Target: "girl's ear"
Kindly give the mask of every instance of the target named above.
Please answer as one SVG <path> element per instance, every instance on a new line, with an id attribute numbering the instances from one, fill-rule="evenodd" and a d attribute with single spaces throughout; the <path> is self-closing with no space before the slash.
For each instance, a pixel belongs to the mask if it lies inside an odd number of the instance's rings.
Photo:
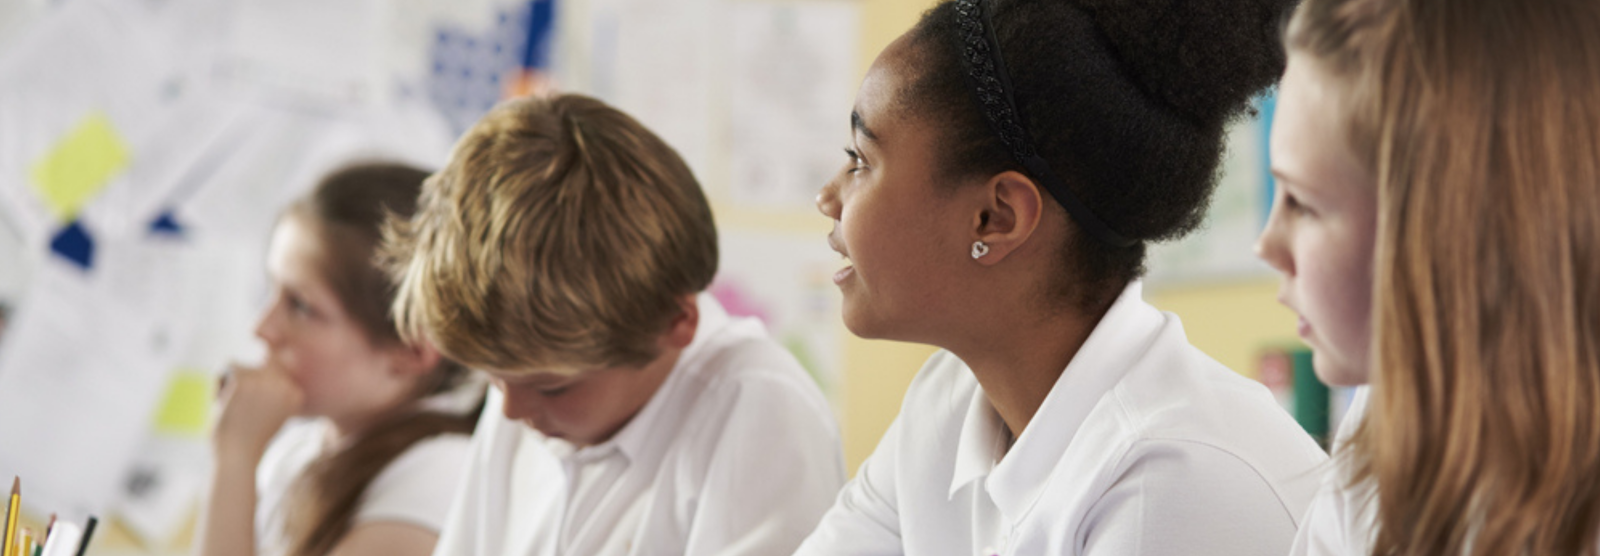
<path id="1" fill-rule="evenodd" d="M 442 356 L 430 341 L 423 339 L 416 342 L 400 344 L 391 349 L 391 356 L 393 361 L 392 372 L 399 376 L 411 378 L 422 376 L 430 373 L 437 368 Z"/>
<path id="2" fill-rule="evenodd" d="M 1025 175 L 1014 171 L 1006 171 L 997 174 L 988 181 L 982 189 L 984 197 L 979 214 L 975 215 L 972 225 L 973 239 L 988 245 L 987 253 L 976 259 L 979 264 L 992 265 L 1001 261 L 1024 244 L 1036 232 L 1041 220 L 1044 200 L 1039 186 Z"/>

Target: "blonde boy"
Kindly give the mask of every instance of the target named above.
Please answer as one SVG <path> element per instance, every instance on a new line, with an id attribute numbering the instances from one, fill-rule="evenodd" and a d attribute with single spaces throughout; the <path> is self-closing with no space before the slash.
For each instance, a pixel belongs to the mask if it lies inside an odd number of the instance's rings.
<path id="1" fill-rule="evenodd" d="M 708 204 L 688 168 L 673 150 L 633 119 L 593 98 L 568 95 L 506 102 L 480 121 L 458 144 L 447 167 L 427 182 L 416 216 L 390 226 L 387 257 L 400 286 L 393 313 L 401 330 L 430 338 L 444 354 L 490 375 L 494 386 L 473 441 L 472 461 L 441 535 L 435 556 L 496 555 L 790 554 L 815 525 L 844 481 L 837 429 L 822 394 L 794 360 L 753 320 L 732 318 L 704 291 L 717 269 L 717 238 Z"/>

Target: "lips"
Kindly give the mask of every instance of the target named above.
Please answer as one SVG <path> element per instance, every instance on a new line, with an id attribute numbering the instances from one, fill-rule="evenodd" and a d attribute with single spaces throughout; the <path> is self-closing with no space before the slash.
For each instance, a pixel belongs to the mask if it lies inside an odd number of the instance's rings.
<path id="1" fill-rule="evenodd" d="M 1297 332 L 1298 336 L 1309 341 L 1314 330 L 1309 321 L 1288 298 L 1287 293 L 1280 293 L 1276 300 L 1283 306 L 1294 312 L 1297 318 Z"/>
<path id="2" fill-rule="evenodd" d="M 833 275 L 832 280 L 836 285 L 842 283 L 854 274 L 854 266 L 846 266 L 838 271 Z"/>
<path id="3" fill-rule="evenodd" d="M 838 271 L 832 276 L 832 280 L 836 285 L 840 285 L 854 274 L 854 266 L 848 265 Z M 827 239 L 830 248 L 841 255 L 847 262 L 850 260 L 847 252 L 843 247 L 834 234 L 830 234 Z"/>

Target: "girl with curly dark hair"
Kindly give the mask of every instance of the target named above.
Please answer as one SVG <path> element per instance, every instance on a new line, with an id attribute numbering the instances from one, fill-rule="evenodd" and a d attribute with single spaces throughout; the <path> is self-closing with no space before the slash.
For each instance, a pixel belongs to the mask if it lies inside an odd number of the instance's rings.
<path id="1" fill-rule="evenodd" d="M 829 241 L 850 263 L 833 277 L 844 295 L 844 323 L 859 336 L 925 343 L 945 348 L 928 361 L 907 392 L 900 415 L 800 554 L 922 554 L 1267 555 L 1287 552 L 1325 456 L 1261 386 L 1220 365 L 1190 345 L 1177 318 L 1143 302 L 1140 283 L 1148 243 L 1180 237 L 1197 226 L 1216 183 L 1226 124 L 1247 113 L 1252 96 L 1278 79 L 1285 62 L 1278 31 L 1291 2 L 1280 0 L 952 0 L 939 4 L 879 56 L 860 87 L 853 113 L 849 162 L 817 198 L 820 211 L 835 221 Z"/>

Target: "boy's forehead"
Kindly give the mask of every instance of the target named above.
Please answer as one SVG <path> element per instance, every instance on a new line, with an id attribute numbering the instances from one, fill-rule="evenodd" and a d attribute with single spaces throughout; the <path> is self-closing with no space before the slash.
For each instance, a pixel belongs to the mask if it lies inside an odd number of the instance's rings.
<path id="1" fill-rule="evenodd" d="M 524 368 L 507 370 L 493 369 L 482 369 L 482 371 L 497 380 L 510 384 L 535 387 L 554 387 L 575 381 L 582 376 L 583 372 L 573 369 L 560 369 L 548 367 Z"/>

